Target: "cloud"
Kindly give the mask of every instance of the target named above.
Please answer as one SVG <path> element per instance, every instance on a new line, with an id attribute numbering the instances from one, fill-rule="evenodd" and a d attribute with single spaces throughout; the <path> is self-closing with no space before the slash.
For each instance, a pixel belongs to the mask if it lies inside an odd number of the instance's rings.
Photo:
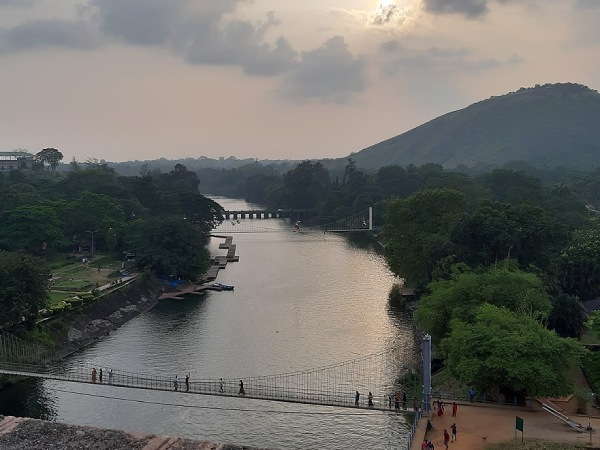
<path id="1" fill-rule="evenodd" d="M 452 73 L 475 73 L 489 70 L 503 66 L 511 66 L 519 64 L 523 61 L 518 54 L 513 54 L 505 59 L 489 58 L 482 58 L 475 56 L 471 50 L 465 47 L 453 48 L 430 47 L 425 50 L 416 50 L 405 47 L 397 41 L 393 40 L 380 44 L 378 52 L 388 59 L 383 63 L 383 72 L 391 77 L 400 72 L 409 73 L 422 72 L 436 73 L 450 77 Z"/>
<path id="2" fill-rule="evenodd" d="M 285 76 L 281 93 L 287 98 L 304 101 L 317 100 L 328 103 L 347 103 L 353 95 L 364 91 L 367 86 L 366 61 L 360 56 L 356 57 L 349 51 L 348 46 L 342 36 L 336 36 L 329 39 L 320 47 L 314 50 L 302 52 L 300 61 Z"/>
<path id="3" fill-rule="evenodd" d="M 470 18 L 476 18 L 485 15 L 489 10 L 489 5 L 492 3 L 503 3 L 515 2 L 518 0 L 423 0 L 423 4 L 426 11 L 435 14 L 460 14 Z"/>
<path id="4" fill-rule="evenodd" d="M 11 7 L 26 8 L 32 6 L 35 2 L 37 0 L 0 0 L 0 8 L 5 7 Z"/>
<path id="5" fill-rule="evenodd" d="M 367 13 L 367 22 L 369 25 L 380 26 L 386 26 L 391 25 L 396 26 L 400 26 L 406 22 L 414 13 L 409 7 L 403 8 L 396 4 L 392 3 L 387 5 L 377 5 L 376 9 L 372 10 Z"/>
<path id="6" fill-rule="evenodd" d="M 60 47 L 74 49 L 90 49 L 98 47 L 102 43 L 102 38 L 97 32 L 88 22 L 82 21 L 48 20 L 37 20 L 27 22 L 0 33 L 0 48 L 5 52 L 14 52 L 33 49 L 49 47 Z"/>
<path id="7" fill-rule="evenodd" d="M 194 64 L 233 65 L 240 65 L 248 75 L 256 75 L 271 76 L 280 74 L 290 68 L 297 54 L 288 41 L 282 36 L 277 39 L 273 46 L 265 41 L 265 32 L 279 23 L 272 12 L 267 15 L 266 22 L 253 23 L 249 21 L 231 20 L 225 23 L 195 23 L 190 31 L 189 38 L 182 49 L 185 53 L 186 60 Z"/>
<path id="8" fill-rule="evenodd" d="M 576 6 L 582 9 L 589 9 L 600 8 L 600 2 L 597 0 L 576 0 L 575 6 Z"/>

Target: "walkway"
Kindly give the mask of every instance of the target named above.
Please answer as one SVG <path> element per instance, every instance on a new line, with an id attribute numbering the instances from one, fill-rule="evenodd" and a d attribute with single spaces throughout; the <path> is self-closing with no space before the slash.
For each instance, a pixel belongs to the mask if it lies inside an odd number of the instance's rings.
<path id="1" fill-rule="evenodd" d="M 487 444 L 510 441 L 515 439 L 515 433 L 516 415 L 524 420 L 524 439 L 536 439 L 560 442 L 585 444 L 590 442 L 590 433 L 579 433 L 558 419 L 540 410 L 522 407 L 512 407 L 487 404 L 473 404 L 466 402 L 458 402 L 458 408 L 457 417 L 452 417 L 450 408 L 446 408 L 446 413 L 442 416 L 424 417 L 420 419 L 410 450 L 421 450 L 421 444 L 424 436 L 433 442 L 436 449 L 446 450 L 443 444 L 443 433 L 446 428 L 450 434 L 450 425 L 455 422 L 457 426 L 457 443 L 450 443 L 449 448 L 457 450 L 483 450 Z M 596 445 L 600 443 L 600 437 L 596 431 L 600 428 L 600 417 L 592 417 L 591 424 L 593 429 L 592 442 Z M 583 416 L 573 417 L 583 424 L 588 425 L 588 416 Z M 431 421 L 432 429 L 426 432 L 427 421 Z M 518 443 L 521 439 L 521 432 L 517 431 Z"/>

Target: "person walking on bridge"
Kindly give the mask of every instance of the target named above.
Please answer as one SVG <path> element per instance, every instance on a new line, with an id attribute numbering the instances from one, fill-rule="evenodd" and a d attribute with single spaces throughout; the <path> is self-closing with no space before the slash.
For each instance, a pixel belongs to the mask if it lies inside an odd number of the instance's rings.
<path id="1" fill-rule="evenodd" d="M 189 392 L 189 386 L 190 388 L 189 382 L 190 374 L 188 373 L 185 378 L 186 393 L 187 392 Z"/>
<path id="2" fill-rule="evenodd" d="M 371 391 L 369 391 L 368 396 L 368 407 L 372 407 L 371 408 L 374 406 L 373 401 L 373 395 Z"/>
<path id="3" fill-rule="evenodd" d="M 174 389 L 176 392 L 178 389 L 178 377 L 176 374 L 173 381 Z"/>
<path id="4" fill-rule="evenodd" d="M 357 391 L 356 390 L 355 397 L 355 406 L 358 407 L 359 405 L 360 393 Z"/>
<path id="5" fill-rule="evenodd" d="M 91 376 L 93 384 L 94 383 L 96 383 L 97 372 L 95 366 L 92 370 Z"/>
<path id="6" fill-rule="evenodd" d="M 244 385 L 242 380 L 240 380 L 239 387 L 240 385 L 239 394 L 240 395 L 244 396 L 245 394 Z"/>
<path id="7" fill-rule="evenodd" d="M 109 369 L 108 382 L 111 386 L 113 382 L 113 373 L 112 369 Z"/>

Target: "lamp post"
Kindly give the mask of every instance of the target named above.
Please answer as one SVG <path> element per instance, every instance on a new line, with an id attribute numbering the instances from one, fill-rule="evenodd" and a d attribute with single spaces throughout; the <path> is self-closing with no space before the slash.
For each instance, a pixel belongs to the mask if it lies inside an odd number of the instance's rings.
<path id="1" fill-rule="evenodd" d="M 92 231 L 86 231 L 86 233 L 91 233 L 91 256 L 93 259 L 94 253 L 94 233 L 96 233 L 100 230 L 96 230 Z"/>

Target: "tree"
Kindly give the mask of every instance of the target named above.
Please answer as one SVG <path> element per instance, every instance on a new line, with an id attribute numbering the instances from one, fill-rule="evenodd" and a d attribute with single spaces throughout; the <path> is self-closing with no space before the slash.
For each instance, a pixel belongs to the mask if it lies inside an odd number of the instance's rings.
<path id="1" fill-rule="evenodd" d="M 467 322 L 455 317 L 451 322 L 451 333 L 442 343 L 446 356 L 445 362 L 452 374 L 465 384 L 473 384 L 481 391 L 495 394 L 515 392 L 527 396 L 562 396 L 572 392 L 572 383 L 570 372 L 578 364 L 584 353 L 584 349 L 574 340 L 560 337 L 531 318 L 491 304 L 483 304 L 476 308 L 473 322 Z"/>
<path id="2" fill-rule="evenodd" d="M 565 294 L 559 294 L 552 298 L 552 311 L 548 319 L 548 328 L 555 331 L 562 337 L 570 337 L 579 339 L 582 335 L 585 329 L 586 313 L 584 306 L 577 297 Z"/>
<path id="3" fill-rule="evenodd" d="M 210 265 L 210 255 L 206 248 L 207 238 L 198 227 L 179 216 L 160 216 L 146 219 L 135 220 L 128 225 L 125 231 L 125 239 L 127 250 L 135 253 L 137 264 L 152 271 L 156 275 L 173 275 L 188 280 L 195 280 L 197 276 L 207 270 Z"/>
<path id="4" fill-rule="evenodd" d="M 24 206 L 11 210 L 0 213 L 2 228 L 0 232 L 0 247 L 12 251 L 22 250 L 35 253 L 44 250 L 47 246 L 52 246 L 56 247 L 65 245 L 67 241 L 64 236 L 62 230 L 63 224 L 59 219 L 56 211 L 50 206 L 38 204 L 39 205 Z"/>
<path id="5" fill-rule="evenodd" d="M 35 157 L 37 160 L 42 162 L 46 167 L 50 167 L 52 171 L 55 171 L 58 164 L 63 158 L 63 154 L 58 150 L 54 148 L 45 148 L 36 154 Z"/>
<path id="6" fill-rule="evenodd" d="M 551 310 L 550 300 L 540 279 L 532 274 L 506 268 L 499 268 L 493 267 L 482 273 L 455 271 L 453 278 L 449 280 L 434 281 L 428 287 L 431 293 L 420 300 L 415 316 L 420 325 L 432 336 L 434 343 L 438 343 L 450 333 L 450 321 L 455 318 L 467 323 L 471 323 L 474 317 L 475 312 L 480 305 L 487 303 L 495 305 L 542 322 L 546 320 Z"/>
<path id="7" fill-rule="evenodd" d="M 521 267 L 527 267 L 532 264 L 545 270 L 552 263 L 555 248 L 562 246 L 565 238 L 564 227 L 558 222 L 551 220 L 548 212 L 539 206 L 524 203 L 514 206 L 510 204 L 486 201 L 481 203 L 475 212 L 464 220 L 457 228 L 453 239 L 462 249 L 462 259 L 472 266 L 487 266 L 495 262 L 509 257 L 517 260 Z"/>
<path id="8" fill-rule="evenodd" d="M 38 315 L 39 311 L 47 305 L 48 299 L 47 281 L 49 270 L 42 261 L 22 252 L 8 252 L 0 250 L 0 327 L 17 324 L 24 320 L 32 323 Z"/>
<path id="9" fill-rule="evenodd" d="M 392 199 L 387 203 L 384 215 L 384 234 L 386 258 L 392 271 L 405 279 L 413 286 L 421 286 L 431 281 L 433 271 L 439 261 L 450 254 L 454 253 L 453 245 L 449 237 L 462 216 L 465 204 L 464 194 L 456 191 L 447 189 L 432 189 L 420 191 L 405 199 Z"/>
<path id="10" fill-rule="evenodd" d="M 586 230 L 576 230 L 573 234 L 571 242 L 560 252 L 558 266 L 559 264 L 559 278 L 564 291 L 569 294 L 575 295 L 584 300 L 592 299 L 600 294 L 600 230 L 596 229 L 590 229 Z"/>
<path id="11" fill-rule="evenodd" d="M 283 185 L 279 196 L 280 206 L 295 208 L 313 208 L 317 207 L 318 202 L 326 196 L 330 184 L 329 173 L 320 162 L 305 161 L 283 175 Z"/>

